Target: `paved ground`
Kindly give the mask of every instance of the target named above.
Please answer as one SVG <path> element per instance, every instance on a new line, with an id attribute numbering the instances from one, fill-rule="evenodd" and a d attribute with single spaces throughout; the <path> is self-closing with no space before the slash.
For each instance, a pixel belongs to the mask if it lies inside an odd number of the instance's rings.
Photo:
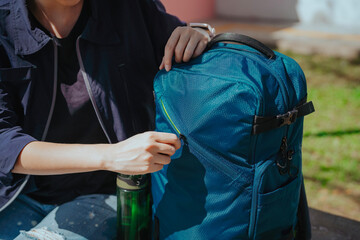
<path id="1" fill-rule="evenodd" d="M 313 209 L 310 209 L 311 222 L 312 226 L 312 239 L 315 240 L 360 240 L 360 222 L 359 222 L 341 217 Z"/>
<path id="2" fill-rule="evenodd" d="M 317 53 L 322 55 L 339 57 L 349 59 L 355 59 L 360 57 L 360 29 L 335 27 L 316 26 L 302 25 L 297 23 L 285 22 L 262 22 L 218 18 L 206 22 L 208 22 L 215 26 L 217 33 L 226 32 L 237 32 L 251 36 L 273 47 L 278 47 L 281 51 L 290 50 L 298 53 L 309 54 Z"/>

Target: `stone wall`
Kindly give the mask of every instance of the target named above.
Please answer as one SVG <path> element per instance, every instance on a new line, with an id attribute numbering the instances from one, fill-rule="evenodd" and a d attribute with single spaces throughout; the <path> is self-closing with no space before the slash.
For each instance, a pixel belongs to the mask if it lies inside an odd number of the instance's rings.
<path id="1" fill-rule="evenodd" d="M 340 26 L 355 27 L 360 27 L 360 0 L 299 0 L 297 6 L 297 10 L 299 17 L 300 21 L 308 24 L 312 24 L 316 23 L 319 24 Z"/>
<path id="2" fill-rule="evenodd" d="M 217 14 L 221 16 L 230 17 L 234 17 L 250 19 L 262 19 L 285 20 L 289 20 L 296 21 L 298 20 L 296 8 L 297 0 L 216 0 L 216 6 Z M 318 1 L 320 0 L 313 0 Z"/>
<path id="3" fill-rule="evenodd" d="M 193 22 L 202 21 L 213 18 L 215 13 L 215 0 L 161 0 L 165 7 L 168 13 L 178 16 L 182 20 L 188 22 Z"/>
<path id="4" fill-rule="evenodd" d="M 315 24 L 333 26 L 356 27 L 360 27 L 360 0 L 216 0 L 216 7 L 218 15 L 228 17 L 232 17 L 265 20 L 269 19 L 272 20 L 297 21 L 307 24 Z"/>

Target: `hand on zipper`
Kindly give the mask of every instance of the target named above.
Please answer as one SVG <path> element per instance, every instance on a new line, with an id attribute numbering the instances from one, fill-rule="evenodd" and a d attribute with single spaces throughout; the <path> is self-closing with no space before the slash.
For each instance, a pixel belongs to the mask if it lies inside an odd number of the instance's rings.
<path id="1" fill-rule="evenodd" d="M 181 146 L 180 140 L 175 134 L 158 132 L 144 132 L 146 133 L 139 134 L 116 144 L 107 145 L 106 156 L 104 161 L 105 169 L 106 170 L 117 172 L 130 175 L 134 175 L 150 173 L 158 171 L 171 162 L 171 157 Z"/>

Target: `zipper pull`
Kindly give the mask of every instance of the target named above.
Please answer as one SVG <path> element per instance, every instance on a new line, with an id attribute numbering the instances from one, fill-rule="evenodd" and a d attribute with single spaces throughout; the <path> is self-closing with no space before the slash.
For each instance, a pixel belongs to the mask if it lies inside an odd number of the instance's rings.
<path id="1" fill-rule="evenodd" d="M 287 153 L 288 157 L 287 155 L 288 172 L 288 174 L 291 178 L 295 178 L 298 175 L 299 171 L 298 167 L 297 167 L 294 165 L 292 163 L 294 152 L 295 154 L 294 150 L 289 150 Z"/>
<path id="2" fill-rule="evenodd" d="M 282 154 L 283 159 L 286 159 L 287 157 L 287 147 L 288 149 L 287 141 L 287 137 L 285 137 L 287 136 L 283 137 L 282 142 L 280 148 L 280 150 Z"/>
<path id="3" fill-rule="evenodd" d="M 276 163 L 278 167 L 279 173 L 282 175 L 286 174 L 289 170 L 288 169 L 288 154 L 287 150 L 288 146 L 287 144 L 287 140 L 286 136 L 282 138 L 281 147 L 280 145 L 281 158 L 278 158 L 276 162 Z"/>
<path id="4" fill-rule="evenodd" d="M 294 150 L 289 150 L 287 153 L 287 159 L 288 161 L 292 161 L 294 152 Z"/>
<path id="5" fill-rule="evenodd" d="M 184 145 L 188 145 L 187 139 L 186 136 L 185 137 L 182 133 L 181 135 L 180 133 L 179 138 L 184 144 Z"/>

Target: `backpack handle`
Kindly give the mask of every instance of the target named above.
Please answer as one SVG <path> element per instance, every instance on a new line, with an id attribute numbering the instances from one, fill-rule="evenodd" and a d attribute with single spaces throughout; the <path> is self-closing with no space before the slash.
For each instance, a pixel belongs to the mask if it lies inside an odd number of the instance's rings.
<path id="1" fill-rule="evenodd" d="M 271 59 L 275 57 L 275 53 L 268 47 L 264 44 L 257 40 L 248 36 L 236 33 L 223 33 L 215 36 L 208 44 L 207 48 L 209 49 L 215 44 L 221 42 L 226 42 L 226 41 L 238 43 L 246 45 L 253 48 L 257 50 L 263 54 L 269 59 Z"/>

